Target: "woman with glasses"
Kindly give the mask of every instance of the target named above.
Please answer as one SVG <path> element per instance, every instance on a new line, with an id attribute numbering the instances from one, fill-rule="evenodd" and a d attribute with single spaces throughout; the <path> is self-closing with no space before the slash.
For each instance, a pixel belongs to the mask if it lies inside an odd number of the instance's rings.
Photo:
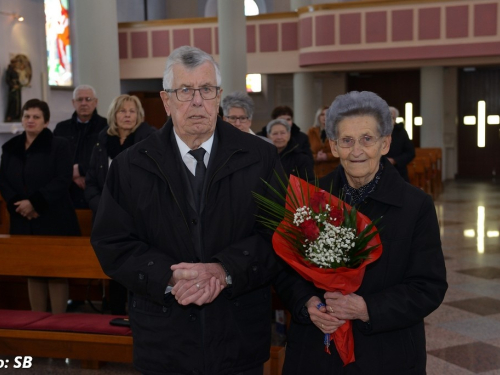
<path id="1" fill-rule="evenodd" d="M 72 179 L 72 156 L 69 142 L 65 139 L 56 136 L 47 128 L 50 118 L 50 111 L 46 102 L 36 99 L 27 100 L 21 110 L 24 132 L 12 138 L 2 146 L 2 154 L 0 170 L 0 190 L 10 215 L 10 234 L 25 235 L 80 236 L 80 229 L 70 196 L 69 189 Z M 68 296 L 68 281 L 63 278 L 28 278 L 28 291 L 32 311 L 47 311 L 49 299 L 52 313 L 62 313 L 66 311 Z"/>
<path id="2" fill-rule="evenodd" d="M 156 130 L 144 121 L 144 111 L 140 101 L 136 95 L 120 95 L 113 100 L 108 111 L 108 126 L 100 132 L 98 139 L 93 151 L 86 177 L 85 197 L 95 218 L 109 166 L 114 158 L 124 150 L 149 136 Z M 126 289 L 114 280 L 110 280 L 110 305 L 111 313 L 115 315 L 125 315 L 127 294 Z"/>
<path id="3" fill-rule="evenodd" d="M 314 181 L 314 167 L 312 159 L 299 146 L 291 137 L 291 125 L 285 119 L 276 119 L 269 122 L 266 128 L 267 136 L 277 148 L 282 166 L 287 177 L 291 175 L 297 176 L 305 180 Z"/>
<path id="4" fill-rule="evenodd" d="M 324 106 L 317 110 L 313 127 L 309 128 L 308 135 L 314 160 L 314 169 L 316 177 L 320 178 L 328 174 L 339 165 L 339 160 L 337 157 L 333 156 L 328 139 L 326 135 L 325 125 L 326 113 L 328 107 Z"/>
<path id="5" fill-rule="evenodd" d="M 391 116 L 387 103 L 372 92 L 350 92 L 335 99 L 326 114 L 326 131 L 333 155 L 340 157 L 340 167 L 319 181 L 320 187 L 328 191 L 332 185 L 332 193 L 355 206 L 372 220 L 379 219 L 378 226 L 383 250 L 381 257 L 367 267 L 361 286 L 355 293 L 344 295 L 338 292 L 319 290 L 295 274 L 289 274 L 277 280 L 275 288 L 292 313 L 294 318 L 287 336 L 287 348 L 283 374 L 366 374 L 375 375 L 398 374 L 426 374 L 426 352 L 424 319 L 442 303 L 447 288 L 445 264 L 441 247 L 438 222 L 432 198 L 419 189 L 405 182 L 384 155 L 389 151 L 392 128 Z M 333 343 L 330 356 L 324 352 L 324 334 L 333 332 L 347 320 L 352 320 L 355 361 L 344 366 Z M 293 288 L 287 287 L 291 276 L 297 280 Z"/>

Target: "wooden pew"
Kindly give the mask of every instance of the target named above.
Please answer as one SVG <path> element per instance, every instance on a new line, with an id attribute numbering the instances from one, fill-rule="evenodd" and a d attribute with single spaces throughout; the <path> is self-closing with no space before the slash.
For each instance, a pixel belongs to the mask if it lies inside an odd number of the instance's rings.
<path id="1" fill-rule="evenodd" d="M 97 279 L 108 279 L 101 268 L 88 237 L 19 236 L 9 235 L 0 235 L 0 275 L 11 275 L 29 277 L 51 277 Z M 99 368 L 103 362 L 117 362 L 132 363 L 132 337 L 126 335 L 77 332 L 47 331 L 24 329 L 12 329 L 0 328 L 0 355 L 27 355 L 35 357 L 68 358 L 81 360 L 84 368 Z M 285 347 L 272 347 L 270 352 L 271 357 L 264 367 L 266 375 L 280 375 L 284 359 Z M 0 323 L 0 327 L 5 327 L 5 318 L 9 316 L 9 311 L 13 315 L 17 314 L 15 310 L 0 310 L 4 321 Z M 108 321 L 114 316 L 91 314 L 80 314 L 79 315 L 99 316 Z M 22 314 L 40 314 L 26 311 Z M 69 315 L 73 317 L 77 314 L 68 313 L 63 315 Z"/>

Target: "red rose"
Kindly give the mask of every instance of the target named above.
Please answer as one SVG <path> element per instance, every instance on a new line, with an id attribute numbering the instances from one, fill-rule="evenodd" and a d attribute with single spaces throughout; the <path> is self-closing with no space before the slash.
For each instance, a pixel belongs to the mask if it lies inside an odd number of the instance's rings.
<path id="1" fill-rule="evenodd" d="M 309 219 L 300 224 L 299 226 L 302 231 L 307 239 L 311 241 L 315 241 L 318 237 L 320 233 L 320 231 L 314 220 L 310 219 Z"/>
<path id="2" fill-rule="evenodd" d="M 315 213 L 319 213 L 321 209 L 321 211 L 325 211 L 326 205 L 327 204 L 326 195 L 322 192 L 315 192 L 313 196 L 310 198 L 309 203 L 311 208 Z"/>
<path id="3" fill-rule="evenodd" d="M 342 210 L 335 207 L 332 207 L 330 213 L 330 217 L 329 222 L 333 225 L 337 227 L 341 225 L 344 219 L 343 211 Z"/>

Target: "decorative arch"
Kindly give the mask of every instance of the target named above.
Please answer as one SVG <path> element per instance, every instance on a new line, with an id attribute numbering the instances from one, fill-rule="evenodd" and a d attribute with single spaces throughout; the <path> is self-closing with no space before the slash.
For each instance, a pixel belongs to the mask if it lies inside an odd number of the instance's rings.
<path id="1" fill-rule="evenodd" d="M 207 0 L 205 7 L 204 16 L 207 17 L 217 17 L 217 0 Z M 259 14 L 267 13 L 267 7 L 265 1 L 266 0 L 251 0 L 254 1 L 257 6 L 259 10 Z"/>

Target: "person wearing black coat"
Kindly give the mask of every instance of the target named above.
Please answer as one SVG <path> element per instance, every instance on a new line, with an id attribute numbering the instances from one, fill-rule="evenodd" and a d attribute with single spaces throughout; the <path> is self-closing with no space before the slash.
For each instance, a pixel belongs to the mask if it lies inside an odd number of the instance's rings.
<path id="1" fill-rule="evenodd" d="M 108 115 L 108 122 L 109 126 L 102 130 L 94 149 L 86 176 L 85 193 L 85 197 L 93 214 L 93 220 L 96 215 L 109 166 L 113 159 L 121 152 L 134 144 L 139 142 L 144 139 L 156 130 L 148 124 L 144 122 L 144 111 L 140 101 L 137 96 L 124 94 L 117 97 L 113 100 L 109 108 Z M 126 288 L 114 280 L 110 280 L 109 285 L 109 307 L 112 315 L 126 315 L 126 310 L 127 292 Z"/>
<path id="2" fill-rule="evenodd" d="M 170 118 L 163 128 L 119 154 L 110 165 L 92 232 L 91 242 L 105 273 L 130 289 L 129 314 L 134 344 L 134 365 L 142 374 L 163 374 L 245 375 L 262 374 L 264 363 L 269 359 L 271 338 L 271 281 L 278 271 L 278 263 L 271 244 L 271 234 L 257 222 L 258 208 L 251 192 L 270 197 L 271 193 L 261 179 L 274 183 L 274 170 L 281 169 L 275 146 L 237 129 L 217 116 L 221 93 L 219 68 L 210 55 L 194 47 L 184 46 L 172 51 L 167 60 L 163 83 L 165 90 L 160 93 L 166 111 Z"/>
<path id="3" fill-rule="evenodd" d="M 291 137 L 291 131 L 290 126 L 287 121 L 281 119 L 277 119 L 269 122 L 266 130 L 267 136 L 273 143 L 277 147 L 280 158 L 280 161 L 286 176 L 294 175 L 305 180 L 314 181 L 314 162 L 299 146 Z"/>
<path id="4" fill-rule="evenodd" d="M 424 319 L 442 303 L 447 288 L 445 264 L 441 246 L 438 222 L 432 198 L 419 189 L 405 182 L 394 167 L 383 156 L 389 149 L 392 127 L 388 105 L 372 92 L 351 92 L 336 98 L 327 113 L 327 133 L 334 156 L 340 157 L 341 165 L 319 181 L 319 187 L 327 191 L 333 186 L 332 195 L 340 196 L 372 220 L 379 219 L 378 226 L 383 252 L 380 258 L 367 266 L 361 285 L 356 292 L 346 295 L 339 292 L 319 290 L 293 272 L 282 273 L 275 283 L 274 287 L 294 317 L 287 335 L 287 347 L 283 375 L 302 374 L 384 375 L 391 374 L 422 375 L 426 373 L 426 352 Z M 352 320 L 355 362 L 344 365 L 333 343 L 330 348 L 331 355 L 324 352 L 324 335 L 334 331 L 347 320 Z M 291 288 L 290 279 L 295 279 Z"/>
<path id="5" fill-rule="evenodd" d="M 71 160 L 73 164 L 73 182 L 70 187 L 70 194 L 75 208 L 81 209 L 85 209 L 89 208 L 84 196 L 85 182 L 85 178 L 88 168 L 93 148 L 97 141 L 99 133 L 107 126 L 107 120 L 103 117 L 99 116 L 96 109 L 98 102 L 94 88 L 88 85 L 79 85 L 73 92 L 73 99 L 72 101 L 75 111 L 70 119 L 58 123 L 54 130 L 54 135 L 65 138 L 70 142 L 71 152 Z"/>
<path id="6" fill-rule="evenodd" d="M 302 132 L 298 125 L 293 122 L 293 111 L 291 107 L 285 106 L 279 106 L 274 108 L 271 114 L 271 119 L 282 119 L 288 122 L 291 128 L 291 137 L 298 146 L 300 151 L 304 153 L 314 161 L 310 144 L 308 135 Z M 262 136 L 267 137 L 267 126 L 266 126 L 257 134 Z"/>
<path id="7" fill-rule="evenodd" d="M 6 203 L 10 216 L 10 233 L 20 235 L 76 236 L 80 234 L 79 224 L 68 191 L 72 176 L 71 154 L 68 141 L 54 136 L 47 127 L 50 117 L 48 104 L 35 98 L 25 103 L 22 109 L 22 124 L 25 131 L 4 144 L 0 168 L 0 191 Z M 28 286 L 31 306 L 34 311 L 47 311 L 47 296 L 50 294 L 52 313 L 65 312 L 68 295 L 67 279 L 28 278 Z"/>
<path id="8" fill-rule="evenodd" d="M 410 182 L 408 174 L 407 166 L 415 157 L 415 149 L 412 142 L 409 137 L 403 123 L 397 123 L 396 119 L 399 115 L 399 111 L 394 107 L 390 107 L 393 126 L 391 146 L 389 151 L 386 155 L 391 164 L 393 164 L 405 181 Z"/>

